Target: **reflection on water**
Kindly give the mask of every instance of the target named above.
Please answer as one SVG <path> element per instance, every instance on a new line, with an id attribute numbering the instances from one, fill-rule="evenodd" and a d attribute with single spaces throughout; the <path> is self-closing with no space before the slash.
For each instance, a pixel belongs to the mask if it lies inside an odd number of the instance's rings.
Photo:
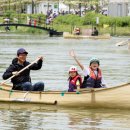
<path id="1" fill-rule="evenodd" d="M 49 107 L 44 107 L 38 106 L 34 109 L 31 105 L 29 109 L 29 105 L 26 109 L 18 108 L 16 110 L 16 106 L 12 106 L 6 105 L 4 109 L 2 107 L 0 110 L 0 128 L 3 130 L 52 130 L 115 130 L 129 130 L 130 126 L 129 122 L 130 118 L 129 111 L 116 110 L 96 109 L 87 109 L 89 110 L 83 109 L 71 109 L 69 108 L 67 109 L 53 107 L 55 108 Z M 8 107 L 9 109 L 6 108 Z"/>
<path id="2" fill-rule="evenodd" d="M 46 91 L 48 89 L 58 89 L 63 90 L 67 89 L 68 68 L 72 65 L 76 65 L 73 59 L 69 56 L 68 52 L 72 49 L 76 50 L 76 53 L 81 62 L 87 67 L 89 64 L 89 59 L 92 57 L 98 57 L 101 61 L 101 67 L 108 86 L 118 85 L 119 84 L 130 81 L 129 73 L 130 67 L 130 53 L 126 46 L 120 47 L 116 47 L 114 44 L 126 38 L 113 38 L 110 40 L 91 40 L 87 39 L 81 40 L 76 40 L 64 39 L 60 37 L 49 38 L 46 36 L 40 36 L 8 34 L 1 34 L 0 37 L 0 80 L 2 81 L 1 77 L 6 68 L 8 67 L 11 62 L 12 58 L 16 57 L 16 52 L 18 48 L 23 47 L 29 52 L 28 59 L 29 61 L 33 61 L 37 56 L 42 55 L 44 56 L 44 64 L 42 69 L 38 71 L 32 71 L 31 74 L 33 83 L 42 80 L 45 82 Z M 118 130 L 122 129 L 125 130 L 130 130 L 129 120 L 130 118 L 129 111 L 111 110 L 100 109 L 96 110 L 89 110 L 83 109 L 79 110 L 75 109 L 63 109 L 55 107 L 46 107 L 37 106 L 25 107 L 25 105 L 7 105 L 1 104 L 0 108 L 0 129 L 5 130 L 59 130 L 105 130 L 105 129 L 109 130 L 113 129 Z M 79 67 L 80 75 L 82 72 Z"/>

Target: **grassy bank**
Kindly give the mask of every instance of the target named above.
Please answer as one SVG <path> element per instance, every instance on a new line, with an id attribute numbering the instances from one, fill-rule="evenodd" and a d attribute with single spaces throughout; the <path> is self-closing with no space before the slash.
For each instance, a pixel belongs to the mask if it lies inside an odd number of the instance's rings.
<path id="1" fill-rule="evenodd" d="M 114 28 L 110 27 L 105 28 L 98 26 L 99 34 L 104 34 L 108 33 L 114 36 L 114 35 L 121 36 L 130 36 L 130 27 L 118 27 Z M 24 34 L 24 33 L 35 34 L 46 34 L 49 32 L 46 32 L 46 31 L 33 28 L 21 27 L 17 27 L 17 29 L 14 27 L 10 27 L 10 32 L 13 33 L 17 33 L 21 34 L 19 33 Z M 70 32 L 70 34 L 73 30 L 74 26 L 70 25 L 60 24 L 61 25 L 56 24 L 54 25 L 53 26 L 54 29 L 59 31 L 62 32 Z M 92 29 L 92 26 L 90 25 L 85 25 L 83 26 L 78 26 L 76 27 L 80 27 L 81 31 L 83 29 Z M 5 31 L 5 27 L 0 27 L 0 32 L 4 32 Z"/>
<path id="2" fill-rule="evenodd" d="M 10 31 L 6 31 L 9 33 L 13 33 L 26 34 L 24 33 L 33 34 L 48 34 L 48 32 L 46 31 L 33 28 L 21 27 L 17 27 L 17 30 L 16 27 L 9 27 L 10 29 Z M 6 32 L 5 28 L 6 27 L 0 27 L 0 32 Z"/>
<path id="3" fill-rule="evenodd" d="M 31 21 L 37 20 L 35 21 L 37 21 L 37 25 L 42 26 L 46 23 L 45 22 L 46 16 L 43 14 L 17 14 L 13 11 L 6 11 L 3 16 L 0 17 L 0 23 L 7 23 L 3 20 L 7 18 L 11 19 L 10 20 L 10 23 L 14 23 L 25 24 L 29 24 L 29 19 L 31 19 Z M 8 27 L 10 28 L 10 32 L 19 33 L 25 33 L 36 34 L 47 33 L 46 31 L 38 29 L 27 27 L 17 27 L 17 30 L 16 27 Z M 5 31 L 5 27 L 0 27 L 0 31 L 3 32 L 1 31 Z M 33 25 L 33 22 L 32 23 Z"/>
<path id="4" fill-rule="evenodd" d="M 109 27 L 105 28 L 98 26 L 97 27 L 97 28 L 99 32 L 99 34 L 107 34 L 108 33 L 112 35 L 113 36 L 130 36 L 130 27 L 115 27 L 117 28 L 113 27 Z M 73 30 L 74 26 L 70 25 L 61 24 L 59 25 L 57 24 L 56 26 L 56 24 L 53 26 L 56 30 L 66 32 L 70 32 L 70 34 Z M 85 30 L 89 29 L 92 29 L 92 27 L 93 26 L 89 25 L 80 26 L 82 25 L 76 27 L 79 27 L 81 30 L 84 29 L 82 30 L 87 29 Z"/>
<path id="5" fill-rule="evenodd" d="M 54 19 L 53 18 L 53 22 L 47 27 L 52 27 L 52 25 L 54 29 L 61 32 L 72 32 L 75 26 L 80 28 L 81 30 L 84 29 L 92 29 L 92 25 L 94 27 L 95 25 L 98 29 L 100 34 L 104 34 L 108 33 L 112 35 L 123 36 L 130 36 L 130 17 L 114 17 L 106 16 L 92 12 L 88 12 L 84 17 L 81 17 L 77 15 L 69 15 L 71 14 L 65 15 L 61 15 Z M 0 17 L 0 23 L 3 23 L 3 19 L 9 17 L 10 17 L 11 23 L 15 22 L 13 20 L 14 18 L 18 19 L 18 23 L 28 23 L 28 18 L 32 19 L 33 20 L 37 20 L 37 25 L 43 26 L 45 25 L 46 17 L 45 15 L 41 14 L 19 14 L 11 13 L 7 11 L 4 15 L 5 16 Z M 11 31 L 17 33 L 30 33 L 35 34 L 40 33 L 45 33 L 47 32 L 37 29 L 30 28 L 24 27 L 18 27 L 17 29 L 14 27 L 10 27 Z M 97 26 L 96 22 L 96 18 L 99 17 L 99 22 Z M 4 27 L 0 27 L 0 30 L 5 30 Z"/>
<path id="6" fill-rule="evenodd" d="M 130 17 L 126 16 L 127 17 L 114 17 L 106 16 L 92 12 L 88 12 L 84 17 L 80 17 L 76 15 L 69 15 L 61 16 L 57 17 L 54 21 L 54 26 L 53 26 L 56 30 L 63 31 L 72 32 L 72 31 L 75 26 L 80 28 L 81 30 L 84 29 L 92 29 L 92 25 L 94 27 L 95 25 L 98 29 L 100 34 L 108 33 L 112 35 L 125 36 L 130 36 Z M 100 23 L 96 24 L 96 20 L 97 16 L 99 18 L 99 22 Z"/>

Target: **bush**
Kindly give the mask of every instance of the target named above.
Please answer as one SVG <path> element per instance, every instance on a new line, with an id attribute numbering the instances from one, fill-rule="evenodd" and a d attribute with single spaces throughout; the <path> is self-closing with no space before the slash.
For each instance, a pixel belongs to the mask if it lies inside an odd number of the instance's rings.
<path id="1" fill-rule="evenodd" d="M 96 17 L 99 17 L 99 26 L 103 26 L 101 25 L 106 24 L 110 25 L 110 26 L 115 24 L 115 25 L 119 27 L 123 27 L 130 26 L 130 17 L 129 16 L 123 17 L 118 17 L 104 16 L 104 15 L 93 12 L 91 12 L 87 13 L 87 14 L 83 19 L 84 23 L 83 21 L 83 25 L 96 24 Z"/>
<path id="2" fill-rule="evenodd" d="M 12 18 L 12 17 L 15 13 L 15 11 L 11 10 L 7 10 L 4 14 L 5 17 Z"/>
<path id="3" fill-rule="evenodd" d="M 75 25 L 83 25 L 83 20 L 80 16 L 76 15 L 69 14 L 67 15 L 61 15 L 57 17 L 54 21 L 54 23 L 58 24 L 62 24 Z"/>

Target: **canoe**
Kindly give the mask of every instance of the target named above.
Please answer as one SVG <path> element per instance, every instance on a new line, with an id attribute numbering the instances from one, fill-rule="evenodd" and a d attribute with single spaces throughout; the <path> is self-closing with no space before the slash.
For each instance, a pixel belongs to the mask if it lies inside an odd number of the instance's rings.
<path id="1" fill-rule="evenodd" d="M 0 90 L 0 102 L 9 103 L 14 103 L 33 104 L 54 105 L 65 107 L 76 107 L 95 108 L 111 108 L 126 109 L 130 109 L 130 83 L 127 83 L 122 85 L 108 88 L 101 88 L 95 89 L 91 88 L 91 89 L 88 88 L 82 89 L 78 92 L 56 91 L 53 91 L 37 92 L 24 91 L 10 90 L 10 86 L 8 85 L 1 85 Z"/>
<path id="2" fill-rule="evenodd" d="M 96 39 L 94 40 L 99 39 L 110 39 L 111 38 L 110 34 L 105 34 L 96 36 L 92 36 L 78 35 L 71 34 L 68 32 L 64 32 L 63 35 L 64 38 L 69 39 Z"/>

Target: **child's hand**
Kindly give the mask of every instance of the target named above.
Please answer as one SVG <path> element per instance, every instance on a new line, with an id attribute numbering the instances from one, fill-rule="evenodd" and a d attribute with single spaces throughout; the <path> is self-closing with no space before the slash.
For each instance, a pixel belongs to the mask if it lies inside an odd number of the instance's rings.
<path id="1" fill-rule="evenodd" d="M 69 52 L 70 56 L 71 56 L 75 58 L 76 56 L 74 50 L 72 50 Z"/>
<path id="2" fill-rule="evenodd" d="M 106 88 L 106 85 L 104 84 L 102 84 L 102 88 Z"/>

